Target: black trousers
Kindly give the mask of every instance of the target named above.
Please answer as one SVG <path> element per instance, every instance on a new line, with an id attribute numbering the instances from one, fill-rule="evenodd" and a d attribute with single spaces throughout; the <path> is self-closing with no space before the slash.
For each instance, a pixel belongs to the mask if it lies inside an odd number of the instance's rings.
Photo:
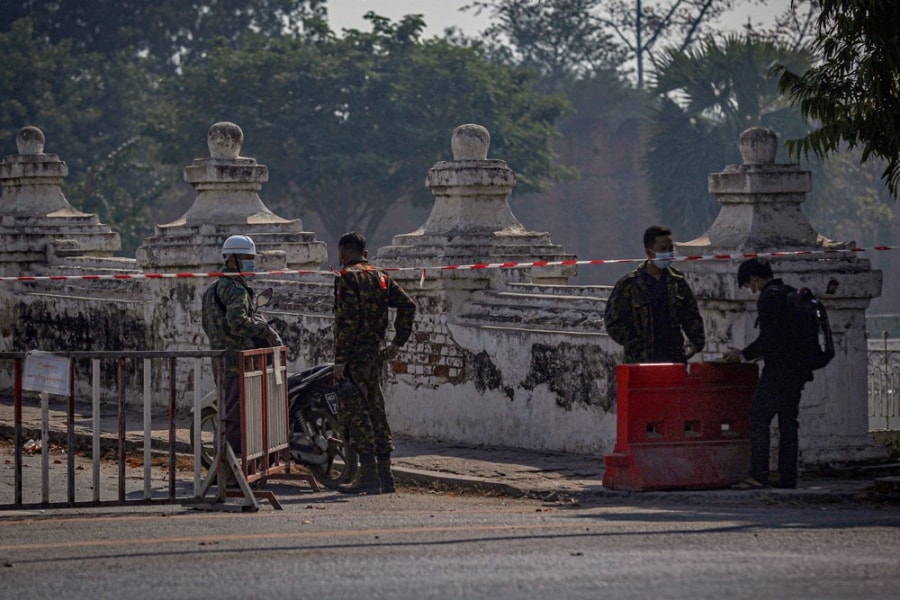
<path id="1" fill-rule="evenodd" d="M 781 485 L 795 485 L 798 477 L 799 433 L 799 405 L 805 380 L 794 374 L 775 371 L 766 366 L 762 372 L 752 400 L 750 414 L 751 459 L 750 476 L 762 483 L 768 483 L 769 475 L 770 431 L 770 423 L 777 415 L 779 431 L 778 471 Z"/>

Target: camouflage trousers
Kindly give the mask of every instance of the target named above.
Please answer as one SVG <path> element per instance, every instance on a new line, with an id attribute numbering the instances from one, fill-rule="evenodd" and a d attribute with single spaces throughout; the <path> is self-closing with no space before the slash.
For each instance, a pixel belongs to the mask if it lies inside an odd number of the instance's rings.
<path id="1" fill-rule="evenodd" d="M 350 444 L 362 458 L 373 457 L 388 457 L 393 450 L 392 436 L 385 409 L 385 401 L 382 388 L 383 362 L 379 356 L 375 359 L 365 362 L 349 363 L 346 368 L 347 374 L 360 390 L 360 394 L 354 400 L 342 405 L 341 410 L 344 424 L 350 432 Z"/>

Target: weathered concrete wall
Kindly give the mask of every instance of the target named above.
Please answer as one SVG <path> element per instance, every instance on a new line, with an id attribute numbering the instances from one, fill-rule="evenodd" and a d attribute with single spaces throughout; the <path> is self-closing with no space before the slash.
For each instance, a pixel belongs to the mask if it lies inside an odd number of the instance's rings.
<path id="1" fill-rule="evenodd" d="M 621 354 L 618 347 L 603 333 L 600 317 L 608 290 L 588 287 L 510 285 L 499 291 L 486 290 L 469 294 L 442 294 L 439 290 L 440 282 L 431 281 L 432 288 L 419 291 L 411 280 L 405 284 L 419 303 L 415 334 L 390 371 L 388 401 L 389 415 L 393 428 L 407 433 L 475 443 L 596 454 L 611 450 L 615 440 L 615 402 L 614 367 Z"/>
<path id="2" fill-rule="evenodd" d="M 397 432 L 484 444 L 601 454 L 613 450 L 616 420 L 614 369 L 622 350 L 606 336 L 601 318 L 609 287 L 567 285 L 577 270 L 566 262 L 574 258 L 546 234 L 530 230 L 514 216 L 507 201 L 516 177 L 502 160 L 487 158 L 490 134 L 482 127 L 468 124 L 457 129 L 451 142 L 455 159 L 436 164 L 425 179 L 435 198 L 431 213 L 418 230 L 394 236 L 392 244 L 371 252 L 376 263 L 388 268 L 419 304 L 413 338 L 386 371 L 386 392 L 390 421 Z M 133 259 L 112 257 L 119 238 L 93 216 L 74 211 L 59 191 L 65 164 L 32 143 L 0 165 L 3 193 L 0 214 L 3 275 L 206 272 L 219 269 L 220 243 L 231 234 L 248 234 L 258 242 L 260 269 L 314 271 L 255 278 L 254 288 L 274 287 L 275 299 L 264 311 L 284 336 L 292 370 L 332 360 L 333 275 L 318 270 L 326 258 L 325 247 L 296 220 L 284 219 L 268 211 L 257 193 L 268 177 L 266 167 L 239 155 L 242 135 L 236 125 L 224 122 L 209 129 L 210 156 L 186 168 L 186 179 L 197 191 L 197 203 L 180 219 L 158 227 Z M 113 281 L 51 281 L 4 283 L 0 290 L 0 350 L 196 350 L 208 347 L 200 325 L 200 293 L 212 280 L 204 277 Z M 880 292 L 880 274 L 855 256 L 824 258 L 795 257 L 775 265 L 789 283 L 811 287 L 824 301 L 831 314 L 839 355 L 807 388 L 801 408 L 801 458 L 806 463 L 866 457 L 877 451 L 866 431 L 864 314 L 869 301 Z M 796 165 L 778 165 L 748 140 L 744 162 L 710 177 L 710 188 L 723 206 L 719 218 L 703 237 L 677 245 L 681 254 L 739 254 L 772 250 L 816 250 L 843 247 L 816 234 L 800 210 L 809 179 Z M 736 287 L 734 261 L 681 262 L 700 301 L 709 342 L 703 357 L 716 358 L 729 346 L 743 346 L 754 337 L 755 299 Z M 435 267 L 481 263 L 527 263 L 550 261 L 546 267 L 443 270 Z M 178 370 L 181 407 L 187 407 L 192 396 L 188 364 Z M 128 372 L 130 401 L 138 400 L 137 365 Z M 0 386 L 9 390 L 9 370 L 0 372 Z M 153 382 L 162 391 L 166 376 L 161 373 Z M 212 388 L 208 370 L 200 385 Z M 104 384 L 115 375 L 105 366 Z"/>

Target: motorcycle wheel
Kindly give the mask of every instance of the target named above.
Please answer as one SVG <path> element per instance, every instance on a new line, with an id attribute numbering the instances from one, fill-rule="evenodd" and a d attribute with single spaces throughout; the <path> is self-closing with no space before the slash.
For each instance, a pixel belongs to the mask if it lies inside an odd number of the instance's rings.
<path id="1" fill-rule="evenodd" d="M 316 432 L 329 442 L 327 461 L 323 464 L 310 464 L 306 465 L 318 482 L 327 488 L 333 489 L 352 480 L 358 469 L 358 457 L 355 451 L 346 443 L 347 437 L 336 416 L 326 410 L 312 410 L 304 416 Z"/>
<path id="2" fill-rule="evenodd" d="M 218 417 L 216 408 L 212 407 L 205 407 L 201 413 L 201 429 L 202 443 L 200 455 L 201 465 L 208 470 L 215 457 L 215 448 L 214 443 L 217 431 L 217 421 Z M 192 419 L 190 430 L 190 441 L 192 452 L 194 449 L 194 424 Z"/>

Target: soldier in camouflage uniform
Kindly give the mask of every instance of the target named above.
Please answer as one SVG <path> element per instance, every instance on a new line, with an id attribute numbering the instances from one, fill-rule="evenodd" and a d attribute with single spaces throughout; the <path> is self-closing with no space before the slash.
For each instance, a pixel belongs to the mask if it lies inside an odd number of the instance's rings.
<path id="1" fill-rule="evenodd" d="M 644 235 L 644 247 L 648 260 L 619 280 L 608 298 L 605 311 L 605 328 L 610 337 L 624 347 L 624 363 L 652 363 L 685 362 L 705 346 L 704 327 L 695 298 L 683 274 L 671 267 L 674 250 L 671 229 L 657 225 L 648 228 Z"/>
<path id="2" fill-rule="evenodd" d="M 235 275 L 218 278 L 204 293 L 202 307 L 202 324 L 213 350 L 227 350 L 224 357 L 224 396 L 226 440 L 236 454 L 241 454 L 240 408 L 239 351 L 280 344 L 278 335 L 262 318 L 255 314 L 254 293 L 242 276 Z M 251 272 L 255 270 L 255 243 L 247 236 L 236 235 L 228 238 L 223 245 L 224 273 Z M 223 385 L 218 380 L 218 368 L 215 364 L 213 369 L 217 385 Z"/>
<path id="3" fill-rule="evenodd" d="M 387 420 L 382 385 L 383 363 L 396 357 L 411 334 L 416 305 L 406 292 L 384 272 L 367 261 L 366 240 L 362 234 L 351 231 L 340 238 L 338 248 L 342 270 L 335 283 L 335 380 L 349 378 L 360 391 L 342 404 L 341 411 L 360 460 L 360 477 L 356 482 L 337 488 L 343 493 L 393 493 L 395 489 L 390 460 L 393 447 L 390 427 Z M 394 338 L 387 346 L 385 338 L 389 317 L 388 308 L 396 309 Z"/>

